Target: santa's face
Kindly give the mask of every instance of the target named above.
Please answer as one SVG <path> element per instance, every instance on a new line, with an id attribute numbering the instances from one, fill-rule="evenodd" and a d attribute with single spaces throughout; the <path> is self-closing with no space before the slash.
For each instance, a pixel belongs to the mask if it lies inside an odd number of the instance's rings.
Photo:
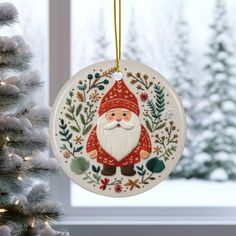
<path id="1" fill-rule="evenodd" d="M 117 108 L 115 109 L 109 110 L 106 114 L 106 118 L 108 122 L 111 122 L 115 120 L 119 122 L 123 120 L 123 121 L 128 122 L 131 120 L 132 116 L 132 115 L 131 111 L 127 110 L 128 109 Z"/>
<path id="2" fill-rule="evenodd" d="M 120 108 L 110 110 L 104 114 L 99 118 L 96 132 L 97 134 L 98 140 L 103 149 L 113 157 L 119 161 L 129 154 L 137 145 L 139 141 L 141 132 L 141 125 L 138 116 L 134 113 L 126 109 Z"/>

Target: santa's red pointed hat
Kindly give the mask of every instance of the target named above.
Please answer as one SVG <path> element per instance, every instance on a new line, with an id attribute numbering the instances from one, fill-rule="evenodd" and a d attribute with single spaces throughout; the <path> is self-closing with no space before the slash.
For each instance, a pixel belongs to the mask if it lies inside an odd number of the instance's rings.
<path id="1" fill-rule="evenodd" d="M 102 98 L 100 106 L 98 110 L 99 116 L 100 116 L 109 110 L 116 108 L 123 108 L 129 110 L 133 112 L 137 115 L 139 115 L 139 110 L 137 98 L 135 96 L 129 89 L 126 85 L 123 80 L 117 80 L 112 87 Z"/>

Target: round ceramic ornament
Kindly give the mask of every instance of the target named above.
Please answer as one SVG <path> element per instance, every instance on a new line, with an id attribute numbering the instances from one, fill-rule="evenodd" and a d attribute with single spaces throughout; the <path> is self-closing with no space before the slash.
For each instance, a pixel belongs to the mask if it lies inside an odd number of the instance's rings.
<path id="1" fill-rule="evenodd" d="M 59 93 L 52 110 L 50 124 L 50 135 L 53 151 L 65 173 L 76 183 L 89 191 L 106 196 L 123 197 L 134 195 L 144 192 L 154 187 L 170 174 L 180 158 L 184 147 L 186 132 L 186 124 L 184 111 L 180 100 L 173 88 L 158 72 L 140 63 L 131 61 L 121 60 L 119 66 L 119 71 L 117 75 L 114 61 L 105 61 L 90 66 L 80 71 L 67 82 Z"/>

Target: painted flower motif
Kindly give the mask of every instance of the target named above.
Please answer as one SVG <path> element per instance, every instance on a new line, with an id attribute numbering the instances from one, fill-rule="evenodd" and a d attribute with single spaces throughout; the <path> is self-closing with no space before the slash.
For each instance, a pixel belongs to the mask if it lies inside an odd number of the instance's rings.
<path id="1" fill-rule="evenodd" d="M 63 156 L 65 156 L 63 157 L 67 159 L 70 158 L 70 154 L 71 155 L 69 151 L 64 151 Z"/>
<path id="2" fill-rule="evenodd" d="M 81 136 L 76 136 L 76 138 L 74 140 L 76 144 L 81 144 L 83 140 Z"/>
<path id="3" fill-rule="evenodd" d="M 101 97 L 100 96 L 98 92 L 97 91 L 96 89 L 89 97 L 90 101 L 91 99 L 91 102 L 95 103 L 98 102 Z"/>
<path id="4" fill-rule="evenodd" d="M 143 91 L 140 95 L 140 98 L 142 102 L 146 102 L 148 98 L 148 94 L 144 92 Z"/>
<path id="5" fill-rule="evenodd" d="M 99 188 L 103 190 L 105 190 L 109 182 L 109 179 L 107 178 L 105 178 L 101 180 L 101 184 L 102 183 Z"/>
<path id="6" fill-rule="evenodd" d="M 158 153 L 157 154 L 158 156 L 161 152 L 162 153 L 161 147 L 160 146 L 156 146 L 154 149 L 154 152 Z"/>
<path id="7" fill-rule="evenodd" d="M 140 188 L 140 187 L 138 183 L 139 179 L 134 180 L 134 181 L 130 179 L 127 180 L 129 181 L 125 184 L 123 185 L 126 186 L 130 187 L 130 192 L 134 187 L 139 188 Z"/>
<path id="8" fill-rule="evenodd" d="M 115 183 L 114 190 L 117 194 L 118 193 L 122 192 L 122 187 L 118 182 L 116 185 Z"/>

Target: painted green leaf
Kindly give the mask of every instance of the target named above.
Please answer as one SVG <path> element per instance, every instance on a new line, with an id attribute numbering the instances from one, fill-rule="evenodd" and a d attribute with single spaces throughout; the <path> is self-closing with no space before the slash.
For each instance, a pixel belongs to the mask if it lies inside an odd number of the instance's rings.
<path id="1" fill-rule="evenodd" d="M 82 104 L 79 104 L 76 109 L 76 115 L 77 117 L 80 113 L 82 109 Z"/>
<path id="2" fill-rule="evenodd" d="M 71 108 L 72 113 L 74 113 L 75 107 L 75 106 L 74 104 Z"/>
<path id="3" fill-rule="evenodd" d="M 80 132 L 79 128 L 78 128 L 74 126 L 70 126 L 71 130 L 75 131 L 76 132 Z"/>
<path id="4" fill-rule="evenodd" d="M 72 100 L 68 98 L 66 100 L 66 104 L 69 105 L 71 104 Z"/>
<path id="5" fill-rule="evenodd" d="M 87 171 L 88 170 L 90 165 L 89 161 L 88 161 L 84 158 L 83 157 L 79 157 L 79 158 L 72 159 L 70 167 L 71 171 L 72 171 L 78 175 L 80 175 Z"/>
<path id="6" fill-rule="evenodd" d="M 158 125 L 156 129 L 158 130 L 159 129 L 163 128 L 166 124 L 166 122 L 161 123 L 160 125 Z"/>
<path id="7" fill-rule="evenodd" d="M 96 173 L 97 173 L 97 169 L 96 166 L 92 165 L 92 170 Z"/>
<path id="8" fill-rule="evenodd" d="M 137 166 L 135 167 L 139 170 L 143 170 L 143 165 L 141 166 Z"/>
<path id="9" fill-rule="evenodd" d="M 80 152 L 83 148 L 83 146 L 79 146 L 81 147 L 77 147 L 74 151 L 75 152 Z"/>
<path id="10" fill-rule="evenodd" d="M 84 130 L 82 134 L 85 135 L 91 130 L 92 126 L 92 124 L 90 124 L 90 126 L 89 124 L 85 130 Z"/>
<path id="11" fill-rule="evenodd" d="M 86 84 L 82 85 L 78 85 L 77 87 L 78 89 L 83 91 L 86 90 L 87 86 Z"/>
<path id="12" fill-rule="evenodd" d="M 86 124 L 84 115 L 82 114 L 80 114 L 81 123 L 84 125 Z"/>
<path id="13" fill-rule="evenodd" d="M 95 174 L 93 174 L 94 179 L 97 179 L 97 175 Z"/>
<path id="14" fill-rule="evenodd" d="M 68 118 L 70 120 L 74 120 L 74 119 L 70 114 L 66 113 L 65 115 L 67 119 Z"/>
<path id="15" fill-rule="evenodd" d="M 147 120 L 145 120 L 146 126 L 151 133 L 152 131 L 152 130 L 150 122 Z"/>
<path id="16" fill-rule="evenodd" d="M 72 136 L 72 134 L 70 134 L 67 136 L 67 140 L 70 140 Z"/>
<path id="17" fill-rule="evenodd" d="M 147 160 L 146 166 L 148 170 L 154 173 L 158 173 L 162 172 L 165 168 L 165 165 L 163 161 L 158 159 L 157 157 L 153 157 L 155 158 L 151 158 L 148 162 Z"/>

